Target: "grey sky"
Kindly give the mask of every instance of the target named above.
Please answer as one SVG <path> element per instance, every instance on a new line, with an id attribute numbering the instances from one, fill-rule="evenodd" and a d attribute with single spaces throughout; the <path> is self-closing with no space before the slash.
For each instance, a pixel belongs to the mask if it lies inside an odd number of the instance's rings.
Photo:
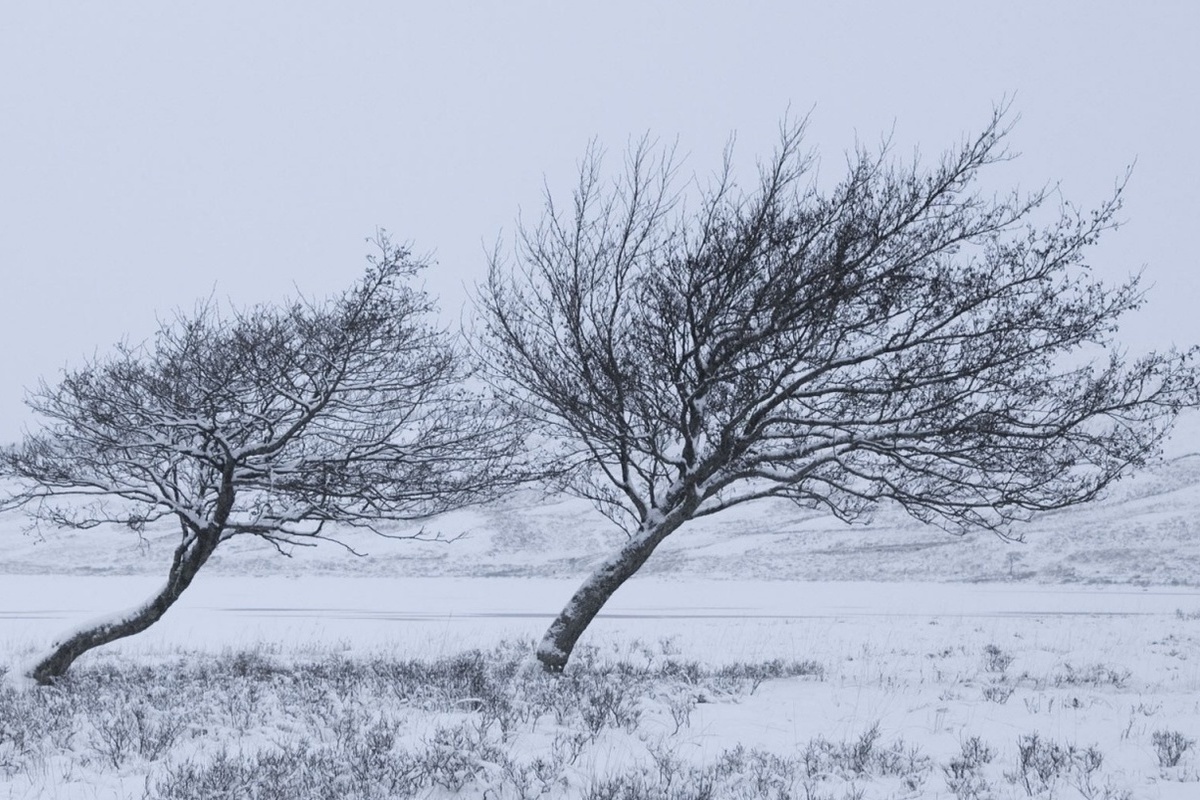
<path id="1" fill-rule="evenodd" d="M 679 143 L 688 172 L 709 173 L 732 131 L 742 158 L 770 150 L 782 114 L 812 112 L 810 140 L 833 175 L 855 137 L 872 144 L 892 126 L 901 155 L 918 142 L 930 157 L 985 123 L 993 103 L 1009 93 L 1022 118 L 1010 143 L 1023 157 L 995 172 L 997 186 L 1060 180 L 1066 197 L 1088 206 L 1104 198 L 1130 162 L 1138 160 L 1124 214 L 1130 224 L 1100 244 L 1092 261 L 1101 274 L 1116 280 L 1145 265 L 1149 306 L 1123 329 L 1133 349 L 1200 342 L 1200 285 L 1193 252 L 1200 207 L 1200 155 L 1197 151 L 1200 3 L 1034 2 L 966 3 L 640 3 L 13 3 L 0 14 L 0 440 L 11 441 L 32 420 L 21 404 L 24 389 L 124 337 L 136 342 L 153 333 L 155 320 L 210 294 L 242 304 L 339 290 L 361 273 L 366 238 L 380 225 L 439 262 L 426 281 L 456 316 L 467 285 L 482 277 L 487 249 L 523 208 L 528 217 L 539 210 L 543 182 L 565 194 L 579 155 L 594 136 L 617 157 L 629 138 L 647 132 Z"/>

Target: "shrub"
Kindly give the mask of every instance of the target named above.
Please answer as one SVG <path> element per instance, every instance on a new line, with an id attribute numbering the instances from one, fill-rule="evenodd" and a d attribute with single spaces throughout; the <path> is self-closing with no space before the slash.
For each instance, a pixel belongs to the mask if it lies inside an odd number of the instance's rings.
<path id="1" fill-rule="evenodd" d="M 980 800 L 990 795 L 990 785 L 983 774 L 983 768 L 993 760 L 995 752 L 978 737 L 971 737 L 961 743 L 961 753 L 942 768 L 948 788 L 958 800 Z"/>
<path id="2" fill-rule="evenodd" d="M 1186 752 L 1195 744 L 1195 740 L 1189 738 L 1180 732 L 1172 730 L 1159 730 L 1152 733 L 1151 741 L 1156 753 L 1160 767 L 1168 768 L 1177 766 Z"/>
<path id="3" fill-rule="evenodd" d="M 983 648 L 984 669 L 989 672 L 998 673 L 1004 673 L 1013 661 L 1013 657 L 994 644 L 988 644 Z"/>

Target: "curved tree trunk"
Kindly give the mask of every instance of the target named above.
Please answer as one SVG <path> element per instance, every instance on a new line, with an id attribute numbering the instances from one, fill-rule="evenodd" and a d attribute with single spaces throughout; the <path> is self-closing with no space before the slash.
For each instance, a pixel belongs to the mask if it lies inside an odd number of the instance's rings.
<path id="1" fill-rule="evenodd" d="M 160 619 L 167 610 L 180 596 L 215 549 L 219 541 L 219 534 L 212 532 L 206 532 L 176 548 L 167 582 L 160 591 L 143 604 L 129 611 L 74 633 L 54 644 L 52 652 L 40 660 L 29 672 L 29 677 L 42 685 L 48 685 L 65 675 L 72 663 L 82 654 L 96 647 L 142 632 Z"/>
<path id="2" fill-rule="evenodd" d="M 617 553 L 610 557 L 584 581 L 545 633 L 535 654 L 546 672 L 559 673 L 564 669 L 576 643 L 601 609 L 622 584 L 641 568 L 657 546 L 686 520 L 687 515 L 676 512 L 662 519 L 650 528 L 644 525 L 634 538 Z"/>

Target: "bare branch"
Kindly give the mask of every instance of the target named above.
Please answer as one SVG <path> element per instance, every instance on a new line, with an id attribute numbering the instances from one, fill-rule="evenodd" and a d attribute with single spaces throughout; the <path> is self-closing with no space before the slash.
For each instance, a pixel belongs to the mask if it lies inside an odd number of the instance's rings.
<path id="1" fill-rule="evenodd" d="M 625 177 L 606 190 L 595 157 L 585 162 L 570 219 L 549 203 L 541 225 L 521 231 L 512 269 L 497 256 L 478 298 L 486 326 L 481 350 L 493 383 L 564 452 L 585 457 L 569 472 L 572 488 L 614 519 L 637 520 L 628 548 L 598 571 L 548 633 L 542 656 L 560 666 L 574 639 L 602 602 L 682 521 L 762 498 L 781 496 L 852 522 L 888 502 L 953 531 L 980 526 L 1000 532 L 1033 513 L 1087 501 L 1156 452 L 1180 408 L 1200 402 L 1195 349 L 1128 360 L 1114 341 L 1117 323 L 1144 300 L 1136 279 L 1111 287 L 1091 278 L 1085 258 L 1101 236 L 1116 226 L 1125 182 L 1094 210 L 1050 205 L 1050 190 L 992 196 L 980 190 L 980 173 L 1012 156 L 1005 146 L 1012 122 L 1006 101 L 979 132 L 931 163 L 897 161 L 886 141 L 875 151 L 860 147 L 848 154 L 844 179 L 822 192 L 810 176 L 813 158 L 803 150 L 803 125 L 784 125 L 775 157 L 762 162 L 753 188 L 739 190 L 729 158 L 689 213 L 677 199 L 668 154 L 654 162 L 643 143 L 628 158 Z"/>

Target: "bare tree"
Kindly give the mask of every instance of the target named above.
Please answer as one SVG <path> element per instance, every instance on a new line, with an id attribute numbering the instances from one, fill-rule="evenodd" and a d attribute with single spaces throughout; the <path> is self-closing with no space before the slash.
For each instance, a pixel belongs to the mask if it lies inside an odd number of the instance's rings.
<path id="1" fill-rule="evenodd" d="M 44 685 L 63 675 L 76 658 L 92 648 L 143 631 L 168 611 L 219 545 L 237 535 L 258 536 L 280 549 L 336 539 L 338 529 L 375 526 L 379 521 L 418 519 L 488 497 L 511 478 L 506 466 L 516 443 L 516 429 L 463 388 L 464 358 L 450 337 L 425 321 L 432 302 L 407 284 L 422 264 L 381 236 L 364 278 L 348 292 L 323 302 L 304 301 L 221 315 L 211 303 L 162 325 L 150 347 L 118 346 L 113 356 L 67 372 L 57 385 L 42 384 L 27 401 L 47 423 L 4 457 L 6 470 L 24 488 L 2 505 L 27 507 L 37 520 L 80 529 L 118 522 L 137 528 L 167 517 L 177 521 L 181 532 L 164 587 L 143 605 L 64 638 L 32 669 L 31 676 Z"/>
<path id="2" fill-rule="evenodd" d="M 685 522 L 760 498 L 786 498 L 854 522 L 885 501 L 954 532 L 978 526 L 1005 534 L 1010 523 L 1040 511 L 1083 503 L 1154 453 L 1183 405 L 1197 403 L 1196 350 L 1127 359 L 1113 341 L 1117 320 L 1142 302 L 1136 279 L 1110 287 L 1089 276 L 1084 255 L 1104 231 L 1115 226 L 1123 185 L 1095 211 L 1048 207 L 1053 191 L 992 197 L 976 188 L 980 170 L 1007 158 L 1005 110 L 999 109 L 984 130 L 928 166 L 860 148 L 848 157 L 846 177 L 825 192 L 818 189 L 813 159 L 802 150 L 803 125 L 783 125 L 779 147 L 751 191 L 738 190 L 729 163 L 686 209 L 670 154 L 643 143 L 630 152 L 622 178 L 606 185 L 595 151 L 586 158 L 569 210 L 550 199 L 538 226 L 520 228 L 514 260 L 496 256 L 478 298 L 486 325 L 481 347 L 493 378 L 560 448 L 570 487 L 624 527 L 629 539 L 588 577 L 544 635 L 536 654 L 548 671 L 561 671 L 579 637 L 612 594 Z"/>

